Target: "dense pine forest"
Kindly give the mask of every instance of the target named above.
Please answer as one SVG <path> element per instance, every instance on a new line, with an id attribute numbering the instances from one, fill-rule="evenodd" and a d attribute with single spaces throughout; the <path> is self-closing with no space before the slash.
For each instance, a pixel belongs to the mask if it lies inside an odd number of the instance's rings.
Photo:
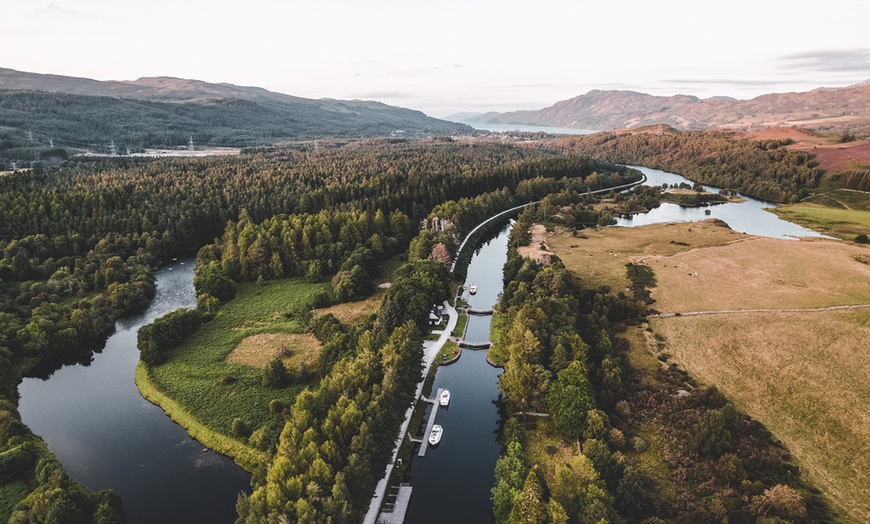
<path id="1" fill-rule="evenodd" d="M 409 143 L 381 141 L 358 142 L 317 151 L 283 150 L 277 153 L 187 160 L 151 160 L 109 159 L 69 162 L 62 167 L 15 173 L 0 178 L 0 288 L 0 351 L 3 399 L 3 515 L 41 523 L 51 511 L 90 515 L 107 513 L 118 504 L 109 496 L 63 495 L 78 485 L 67 478 L 42 443 L 21 425 L 15 409 L 15 385 L 25 373 L 47 373 L 59 363 L 91 358 L 90 353 L 112 329 L 115 318 L 144 308 L 154 293 L 152 270 L 170 257 L 194 252 L 217 237 L 229 278 L 248 279 L 303 274 L 314 280 L 331 277 L 359 246 L 399 252 L 436 205 L 510 188 L 543 175 L 555 180 L 589 176 L 598 166 L 585 158 L 506 146 L 456 144 L 448 139 Z M 533 192 L 509 197 L 510 202 L 543 196 Z M 403 324 L 397 316 L 393 328 Z"/>

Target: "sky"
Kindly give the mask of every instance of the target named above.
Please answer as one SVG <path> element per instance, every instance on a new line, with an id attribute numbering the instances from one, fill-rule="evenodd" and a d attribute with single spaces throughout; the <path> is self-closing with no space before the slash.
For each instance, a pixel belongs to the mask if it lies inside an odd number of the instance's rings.
<path id="1" fill-rule="evenodd" d="M 538 109 L 595 89 L 625 89 L 660 95 L 689 94 L 703 98 L 720 95 L 744 99 L 771 92 L 805 91 L 819 87 L 841 87 L 870 80 L 870 9 L 865 0 L 829 0 L 825 2 L 766 0 L 705 2 L 676 0 L 639 1 L 391 0 L 0 0 L 0 67 L 105 80 L 129 80 L 151 76 L 169 76 L 260 87 L 306 98 L 367 99 L 420 110 L 440 118 L 454 113 Z"/>

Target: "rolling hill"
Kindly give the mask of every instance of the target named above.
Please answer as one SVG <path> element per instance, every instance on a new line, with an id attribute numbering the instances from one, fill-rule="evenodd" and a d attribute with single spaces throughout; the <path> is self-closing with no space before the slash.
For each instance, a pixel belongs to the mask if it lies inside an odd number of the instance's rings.
<path id="1" fill-rule="evenodd" d="M 260 88 L 166 77 L 141 78 L 134 81 L 100 81 L 82 78 L 30 73 L 0 68 L 0 149 L 25 148 L 35 142 L 48 144 L 49 140 L 65 146 L 98 149 L 114 142 L 118 148 L 166 147 L 186 144 L 192 134 L 196 144 L 240 147 L 273 143 L 277 141 L 338 136 L 384 136 L 394 134 L 450 134 L 471 130 L 466 126 L 429 117 L 421 112 L 370 101 L 314 100 L 277 93 Z"/>
<path id="2" fill-rule="evenodd" d="M 539 110 L 516 111 L 504 113 L 485 113 L 470 117 L 465 113 L 463 122 L 531 125 L 607 131 L 618 128 L 632 128 L 660 124 L 665 124 L 681 130 L 691 130 L 715 128 L 738 129 L 794 125 L 823 131 L 842 132 L 846 131 L 870 137 L 870 83 L 865 83 L 838 89 L 822 88 L 800 93 L 767 94 L 748 100 L 740 100 L 724 97 L 702 99 L 689 95 L 657 96 L 631 91 L 611 91 L 595 90 Z"/>

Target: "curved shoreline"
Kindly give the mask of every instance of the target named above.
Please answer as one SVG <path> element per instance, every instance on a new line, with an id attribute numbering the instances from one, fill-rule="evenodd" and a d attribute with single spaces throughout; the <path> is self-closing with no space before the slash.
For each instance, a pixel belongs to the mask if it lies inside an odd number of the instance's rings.
<path id="1" fill-rule="evenodd" d="M 209 428 L 197 420 L 178 403 L 162 392 L 152 381 L 147 367 L 141 362 L 136 366 L 135 379 L 136 385 L 142 397 L 160 408 L 177 424 L 186 430 L 189 435 L 207 448 L 230 458 L 237 464 L 248 472 L 253 473 L 268 462 L 266 454 Z"/>

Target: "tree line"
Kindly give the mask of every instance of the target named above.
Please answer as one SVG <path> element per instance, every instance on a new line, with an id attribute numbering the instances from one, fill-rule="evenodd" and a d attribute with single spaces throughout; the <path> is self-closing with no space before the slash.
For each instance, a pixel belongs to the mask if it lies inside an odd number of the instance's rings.
<path id="1" fill-rule="evenodd" d="M 739 140 L 732 133 L 700 131 L 680 132 L 670 130 L 661 134 L 647 133 L 603 133 L 554 140 L 553 144 L 557 147 L 613 162 L 640 165 L 675 172 L 701 183 L 738 191 L 742 194 L 764 200 L 781 203 L 794 203 L 807 196 L 817 187 L 824 173 L 806 152 L 786 149 L 791 140 Z"/>

